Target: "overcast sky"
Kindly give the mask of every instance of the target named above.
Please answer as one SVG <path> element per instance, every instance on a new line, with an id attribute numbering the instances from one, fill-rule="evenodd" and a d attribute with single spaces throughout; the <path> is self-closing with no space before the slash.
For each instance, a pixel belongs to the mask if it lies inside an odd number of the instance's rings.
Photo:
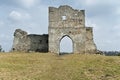
<path id="1" fill-rule="evenodd" d="M 91 26 L 93 27 L 94 35 L 94 40 L 99 50 L 105 50 L 109 51 L 114 50 L 120 50 L 120 0 L 0 0 L 0 45 L 2 45 L 3 49 L 8 51 L 11 49 L 13 40 L 13 34 L 15 30 L 15 29 L 19 28 L 24 30 L 31 34 L 43 34 L 48 33 L 48 8 L 49 6 L 58 7 L 61 5 L 69 5 L 75 9 L 85 9 L 86 19 L 86 26 Z"/>

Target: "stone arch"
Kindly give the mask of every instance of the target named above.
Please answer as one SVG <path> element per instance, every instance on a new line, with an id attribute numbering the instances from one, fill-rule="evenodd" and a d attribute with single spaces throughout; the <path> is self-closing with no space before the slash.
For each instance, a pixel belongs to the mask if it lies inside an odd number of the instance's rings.
<path id="1" fill-rule="evenodd" d="M 73 53 L 74 51 L 74 42 L 72 38 L 68 35 L 65 35 L 61 37 L 59 41 L 59 54 L 62 54 L 64 52 L 61 52 L 61 46 L 62 48 L 61 44 L 63 39 L 64 41 L 65 37 L 68 41 L 69 43 L 70 41 L 69 46 L 70 50 L 71 49 L 70 51 L 66 51 L 65 53 Z M 67 44 L 65 47 L 68 46 Z"/>

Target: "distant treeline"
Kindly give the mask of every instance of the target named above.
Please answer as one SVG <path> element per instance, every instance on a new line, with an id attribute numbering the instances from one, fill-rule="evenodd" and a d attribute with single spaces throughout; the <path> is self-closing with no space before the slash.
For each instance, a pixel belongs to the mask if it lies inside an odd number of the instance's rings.
<path id="1" fill-rule="evenodd" d="M 99 49 L 97 53 L 102 55 L 111 56 L 120 56 L 120 51 L 99 51 Z"/>

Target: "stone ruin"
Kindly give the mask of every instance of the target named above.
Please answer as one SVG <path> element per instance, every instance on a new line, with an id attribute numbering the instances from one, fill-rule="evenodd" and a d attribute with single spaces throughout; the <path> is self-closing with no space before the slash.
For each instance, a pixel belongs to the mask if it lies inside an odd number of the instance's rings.
<path id="1" fill-rule="evenodd" d="M 96 46 L 93 40 L 93 34 L 92 27 L 86 27 L 85 24 L 85 11 L 83 10 L 77 10 L 72 8 L 72 7 L 65 5 L 63 6 L 58 7 L 60 8 L 50 7 L 49 8 L 49 21 L 48 34 L 44 35 L 29 34 L 28 36 L 27 32 L 23 31 L 19 29 L 16 30 L 14 34 L 13 48 L 13 51 L 32 51 L 47 52 L 58 53 L 59 55 L 60 51 L 60 43 L 62 39 L 66 36 L 67 36 L 72 40 L 73 44 L 73 53 L 95 53 L 97 49 L 96 50 Z"/>
<path id="2" fill-rule="evenodd" d="M 58 53 L 60 52 L 60 48 L 59 47 L 61 39 L 62 39 L 66 36 L 68 36 L 73 42 L 73 53 L 92 53 L 96 51 L 96 46 L 93 40 L 92 27 L 86 27 L 85 24 L 85 11 L 83 10 L 75 10 L 71 7 L 66 5 L 65 6 L 61 6 L 58 8 L 53 7 L 49 7 L 49 30 L 48 28 L 49 32 L 49 51 L 54 53 Z"/>
<path id="3" fill-rule="evenodd" d="M 48 52 L 48 34 L 39 35 L 33 34 L 29 34 L 26 32 L 20 29 L 16 29 L 16 31 L 14 33 L 14 39 L 12 49 L 12 51 L 18 51 L 22 52 L 20 51 L 28 52 L 32 51 L 39 52 Z"/>

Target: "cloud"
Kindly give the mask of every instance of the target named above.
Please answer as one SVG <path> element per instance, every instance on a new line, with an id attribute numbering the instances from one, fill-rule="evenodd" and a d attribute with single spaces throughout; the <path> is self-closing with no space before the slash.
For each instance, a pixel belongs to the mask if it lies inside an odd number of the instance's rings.
<path id="1" fill-rule="evenodd" d="M 26 8 L 29 8 L 34 6 L 39 3 L 40 3 L 40 0 L 17 0 L 16 2 L 20 4 L 22 6 Z"/>
<path id="2" fill-rule="evenodd" d="M 91 6 L 96 4 L 100 1 L 98 0 L 85 0 L 85 4 L 89 6 Z"/>
<path id="3" fill-rule="evenodd" d="M 4 35 L 6 34 L 2 34 L 1 33 L 0 38 L 8 40 L 11 39 L 10 36 Z"/>
<path id="4" fill-rule="evenodd" d="M 118 6 L 115 10 L 114 12 L 115 14 L 120 16 L 120 6 Z"/>
<path id="5" fill-rule="evenodd" d="M 104 5 L 119 5 L 120 1 L 119 0 L 113 1 L 115 0 L 103 0 L 105 1 L 99 0 L 84 0 L 84 2 L 83 2 L 85 6 L 91 6 Z M 77 0 L 80 1 L 82 0 Z"/>
<path id="6" fill-rule="evenodd" d="M 5 34 L 3 31 L 0 35 L 0 45 L 2 46 L 3 50 L 7 51 L 11 51 L 10 50 L 12 46 L 12 41 L 13 41 L 11 37 L 10 38 L 9 34 Z"/>
<path id="7" fill-rule="evenodd" d="M 114 32 L 116 38 L 118 39 L 119 38 L 120 40 L 120 24 L 116 24 L 118 25 L 113 26 L 113 28 L 111 32 Z"/>
<path id="8" fill-rule="evenodd" d="M 10 12 L 9 17 L 11 20 L 16 21 L 22 21 L 28 19 L 32 18 L 31 17 L 30 14 L 21 12 L 15 11 L 14 10 Z"/>
<path id="9" fill-rule="evenodd" d="M 21 20 L 22 16 L 21 13 L 20 13 L 16 11 L 12 11 L 9 15 L 9 17 L 13 20 Z"/>
<path id="10" fill-rule="evenodd" d="M 4 22 L 2 21 L 0 21 L 0 26 L 1 28 L 4 24 Z"/>
<path id="11" fill-rule="evenodd" d="M 0 0 L 0 5 L 10 5 L 14 4 L 14 1 L 16 0 L 7 0 L 9 1 L 4 0 Z"/>
<path id="12" fill-rule="evenodd" d="M 4 0 L 0 0 L 0 5 L 10 6 L 15 7 L 28 8 L 34 7 L 35 6 L 41 3 L 41 0 L 7 0 L 9 1 Z"/>

